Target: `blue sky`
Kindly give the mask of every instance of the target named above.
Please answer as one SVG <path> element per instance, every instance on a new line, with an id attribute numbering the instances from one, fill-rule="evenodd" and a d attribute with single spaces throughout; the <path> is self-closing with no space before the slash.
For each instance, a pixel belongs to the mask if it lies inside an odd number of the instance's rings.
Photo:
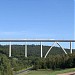
<path id="1" fill-rule="evenodd" d="M 0 0 L 0 39 L 9 38 L 7 39 L 12 38 L 35 38 L 56 39 L 74 39 L 74 0 Z"/>

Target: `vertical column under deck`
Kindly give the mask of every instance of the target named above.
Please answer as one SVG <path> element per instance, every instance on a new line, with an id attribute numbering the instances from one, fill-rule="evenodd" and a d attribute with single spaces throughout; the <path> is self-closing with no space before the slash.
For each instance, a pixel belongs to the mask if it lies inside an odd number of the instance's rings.
<path id="1" fill-rule="evenodd" d="M 11 43 L 10 41 L 9 50 L 9 57 L 11 57 Z"/>
<path id="2" fill-rule="evenodd" d="M 72 55 L 72 42 L 70 42 L 70 51 Z"/>
<path id="3" fill-rule="evenodd" d="M 25 44 L 25 57 L 27 57 L 27 41 Z"/>
<path id="4" fill-rule="evenodd" d="M 42 57 L 42 42 L 40 42 L 41 46 L 41 59 Z"/>

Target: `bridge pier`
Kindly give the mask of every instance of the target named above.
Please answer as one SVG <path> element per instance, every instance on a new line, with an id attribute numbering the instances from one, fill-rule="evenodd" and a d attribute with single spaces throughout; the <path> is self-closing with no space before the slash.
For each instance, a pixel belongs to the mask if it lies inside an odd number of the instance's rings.
<path id="1" fill-rule="evenodd" d="M 54 42 L 49 49 L 46 54 L 44 58 L 46 58 L 48 54 L 51 50 L 56 42 Z"/>
<path id="2" fill-rule="evenodd" d="M 64 52 L 66 55 L 67 53 L 63 47 L 58 43 L 56 43 L 60 46 L 58 47 L 62 47 L 61 48 Z"/>
<path id="3" fill-rule="evenodd" d="M 72 55 L 72 42 L 70 42 L 70 51 Z"/>
<path id="4" fill-rule="evenodd" d="M 42 54 L 42 42 L 40 42 L 41 46 L 41 59 L 43 55 Z"/>
<path id="5" fill-rule="evenodd" d="M 27 57 L 27 41 L 25 44 L 25 57 Z"/>
<path id="6" fill-rule="evenodd" d="M 67 53 L 63 47 L 57 42 L 54 42 L 47 52 L 44 58 L 46 58 L 49 53 L 55 44 L 56 44 L 60 47 L 61 47 L 65 54 L 67 54 Z"/>
<path id="7" fill-rule="evenodd" d="M 11 57 L 11 43 L 10 41 L 9 50 L 9 57 Z"/>

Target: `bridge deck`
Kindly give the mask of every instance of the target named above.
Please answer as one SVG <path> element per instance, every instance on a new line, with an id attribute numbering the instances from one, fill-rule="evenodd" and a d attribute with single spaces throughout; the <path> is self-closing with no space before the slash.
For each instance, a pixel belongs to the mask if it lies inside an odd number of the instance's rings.
<path id="1" fill-rule="evenodd" d="M 0 42 L 75 42 L 75 40 L 55 40 L 51 39 L 53 40 L 49 39 L 0 39 Z"/>

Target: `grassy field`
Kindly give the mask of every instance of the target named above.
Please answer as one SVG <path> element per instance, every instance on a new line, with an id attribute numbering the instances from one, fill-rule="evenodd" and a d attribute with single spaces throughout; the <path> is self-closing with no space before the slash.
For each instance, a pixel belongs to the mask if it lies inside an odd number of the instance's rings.
<path id="1" fill-rule="evenodd" d="M 49 75 L 55 75 L 64 73 L 73 72 L 75 71 L 75 68 L 70 68 L 72 69 L 68 69 L 56 71 L 51 72 Z"/>
<path id="2" fill-rule="evenodd" d="M 44 71 L 30 71 L 26 73 L 18 74 L 19 75 L 49 75 L 50 73 L 51 72 L 46 70 Z"/>
<path id="3" fill-rule="evenodd" d="M 56 75 L 62 73 L 70 72 L 74 72 L 75 70 L 75 68 L 71 68 L 73 69 L 68 69 L 57 71 L 45 70 L 33 71 L 26 72 L 21 74 L 17 74 L 20 75 Z"/>

